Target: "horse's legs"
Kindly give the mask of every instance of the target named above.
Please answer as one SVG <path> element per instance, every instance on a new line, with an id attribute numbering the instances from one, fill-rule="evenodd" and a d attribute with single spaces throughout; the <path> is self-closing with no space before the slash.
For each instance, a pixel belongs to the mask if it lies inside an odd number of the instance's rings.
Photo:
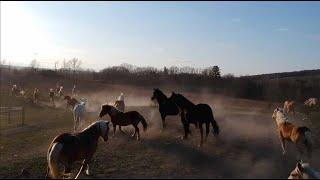
<path id="1" fill-rule="evenodd" d="M 137 140 L 140 141 L 140 134 L 139 129 L 136 124 L 135 129 L 136 134 L 137 132 Z"/>
<path id="2" fill-rule="evenodd" d="M 113 127 L 113 138 L 115 136 L 116 128 L 116 124 L 114 122 Z"/>
<path id="3" fill-rule="evenodd" d="M 49 177 L 50 170 L 49 166 L 47 166 L 47 170 L 46 174 L 45 179 L 48 179 Z"/>
<path id="4" fill-rule="evenodd" d="M 181 114 L 181 121 L 183 125 L 185 134 L 183 138 L 183 139 L 187 139 L 188 137 L 188 133 L 190 132 L 189 127 L 188 121 L 187 123 L 186 121 L 183 111 Z"/>
<path id="5" fill-rule="evenodd" d="M 201 139 L 199 146 L 200 148 L 203 144 L 203 124 L 201 123 L 199 123 L 199 127 L 200 131 Z"/>
<path id="6" fill-rule="evenodd" d="M 205 141 L 207 141 L 208 135 L 210 131 L 209 126 L 210 128 L 210 124 L 208 123 L 206 123 L 206 134 Z"/>
<path id="7" fill-rule="evenodd" d="M 162 124 L 162 131 L 166 128 L 165 117 L 167 116 L 165 114 L 161 114 Z"/>
<path id="8" fill-rule="evenodd" d="M 283 155 L 287 154 L 286 153 L 285 146 L 285 140 L 282 136 L 281 132 L 279 130 L 279 135 L 281 146 L 283 151 Z"/>
<path id="9" fill-rule="evenodd" d="M 84 161 L 83 159 L 82 165 L 78 173 L 75 178 L 76 179 L 78 179 L 79 176 L 84 170 L 87 165 L 87 163 L 86 158 Z"/>

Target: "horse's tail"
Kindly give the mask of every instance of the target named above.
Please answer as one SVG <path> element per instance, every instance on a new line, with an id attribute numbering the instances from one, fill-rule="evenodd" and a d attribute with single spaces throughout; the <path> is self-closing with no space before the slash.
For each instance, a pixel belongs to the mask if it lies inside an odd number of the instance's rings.
<path id="1" fill-rule="evenodd" d="M 145 119 L 141 114 L 137 113 L 138 116 L 143 126 L 143 130 L 146 131 L 148 126 L 148 125 Z"/>
<path id="2" fill-rule="evenodd" d="M 48 174 L 51 174 L 51 177 L 55 179 L 59 179 L 60 178 L 59 171 L 58 162 L 59 156 L 63 146 L 61 143 L 54 143 L 49 150 L 47 155 L 48 167 Z"/>

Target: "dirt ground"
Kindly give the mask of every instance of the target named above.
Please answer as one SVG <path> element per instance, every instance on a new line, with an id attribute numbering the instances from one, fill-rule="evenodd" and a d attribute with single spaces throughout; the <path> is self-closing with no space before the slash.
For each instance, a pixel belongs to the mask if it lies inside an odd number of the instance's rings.
<path id="1" fill-rule="evenodd" d="M 200 139 L 199 130 L 191 126 L 192 136 L 187 140 L 182 140 L 183 130 L 179 116 L 167 116 L 167 128 L 165 132 L 160 132 L 161 126 L 161 118 L 157 108 L 151 106 L 150 98 L 152 94 L 152 89 L 117 86 L 102 89 L 91 93 L 85 93 L 81 96 L 88 98 L 86 125 L 98 119 L 98 113 L 101 104 L 114 101 L 117 95 L 124 91 L 127 110 L 136 110 L 144 116 L 149 124 L 149 129 L 145 132 L 141 131 L 141 142 L 134 140 L 129 136 L 133 131 L 133 127 L 124 127 L 126 135 L 117 131 L 115 138 L 111 138 L 112 132 L 107 143 L 100 140 L 98 148 L 91 166 L 92 176 L 81 175 L 81 178 L 287 178 L 296 163 L 296 150 L 292 144 L 287 144 L 288 153 L 283 157 L 276 131 L 276 124 L 271 118 L 273 109 L 267 107 L 267 103 L 242 99 L 236 99 L 211 95 L 207 92 L 195 93 L 181 92 L 195 103 L 206 103 L 211 106 L 221 131 L 219 138 L 215 138 L 210 132 L 208 140 L 202 148 L 197 147 Z M 31 174 L 27 178 L 44 178 L 46 171 L 46 154 L 48 146 L 54 137 L 60 133 L 71 131 L 73 126 L 72 114 L 71 110 L 65 110 L 64 102 L 57 102 L 58 108 L 51 108 L 46 101 L 42 101 L 40 105 L 26 105 L 26 125 L 22 127 L 6 127 L 2 125 L 0 137 L 0 178 L 21 178 L 20 173 L 23 167 Z M 320 156 L 317 126 L 309 120 L 301 121 L 301 115 L 290 116 L 294 122 L 300 125 L 305 125 L 311 128 L 315 141 L 315 149 L 311 163 L 316 169 L 320 169 Z M 25 105 L 24 101 L 17 99 L 12 100 L 2 95 L 1 106 L 8 102 L 15 105 Z M 74 171 L 79 170 L 80 164 L 74 165 Z M 166 95 L 170 96 L 171 91 L 165 90 Z M 103 118 L 108 120 L 109 116 Z"/>

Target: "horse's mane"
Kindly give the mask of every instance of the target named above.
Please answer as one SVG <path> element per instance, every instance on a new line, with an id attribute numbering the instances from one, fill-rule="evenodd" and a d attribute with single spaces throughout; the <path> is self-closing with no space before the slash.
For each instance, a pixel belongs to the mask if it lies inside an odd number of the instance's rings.
<path id="1" fill-rule="evenodd" d="M 159 92 L 157 93 L 159 94 L 161 98 L 168 99 L 168 97 L 159 89 L 155 89 L 155 92 Z"/>
<path id="2" fill-rule="evenodd" d="M 91 124 L 81 131 L 81 133 L 91 130 L 95 127 L 96 129 L 96 125 L 102 121 L 103 120 L 98 120 L 100 121 L 96 121 Z"/>
<path id="3" fill-rule="evenodd" d="M 186 102 L 184 103 L 188 103 L 186 104 L 194 106 L 196 105 L 193 103 L 185 97 L 184 96 L 180 94 L 175 94 L 184 101 Z"/>

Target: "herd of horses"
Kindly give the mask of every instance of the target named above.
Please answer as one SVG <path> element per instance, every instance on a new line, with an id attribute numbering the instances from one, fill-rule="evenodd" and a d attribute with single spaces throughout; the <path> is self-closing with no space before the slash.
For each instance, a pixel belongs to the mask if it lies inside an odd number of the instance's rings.
<path id="1" fill-rule="evenodd" d="M 73 109 L 75 125 L 73 133 L 64 133 L 56 136 L 50 145 L 47 154 L 48 167 L 46 177 L 56 178 L 69 177 L 73 163 L 77 161 L 82 161 L 82 165 L 76 176 L 76 179 L 86 168 L 86 174 L 90 175 L 89 165 L 94 154 L 97 148 L 99 136 L 108 141 L 109 127 L 109 121 L 105 120 L 99 120 L 93 123 L 80 132 L 77 132 L 79 122 L 85 110 L 86 99 L 79 101 L 73 97 L 65 95 L 63 99 L 67 101 L 67 109 L 69 105 Z M 203 103 L 195 104 L 181 94 L 173 92 L 169 98 L 159 88 L 154 88 L 151 100 L 157 102 L 162 122 L 162 131 L 166 129 L 166 116 L 180 116 L 181 121 L 184 131 L 183 139 L 187 139 L 191 133 L 189 124 L 193 124 L 195 128 L 199 129 L 200 137 L 199 148 L 207 140 L 210 130 L 210 124 L 212 127 L 212 134 L 216 137 L 220 134 L 220 129 L 218 124 L 214 117 L 213 111 L 209 105 Z M 304 153 L 306 150 L 309 161 L 312 157 L 313 141 L 310 134 L 311 132 L 309 128 L 304 126 L 300 127 L 289 121 L 288 114 L 291 112 L 295 113 L 295 102 L 291 101 L 286 101 L 283 108 L 279 107 L 275 108 L 272 115 L 272 119 L 277 123 L 277 131 L 281 145 L 283 154 L 286 154 L 286 142 L 292 142 L 296 146 L 298 154 L 298 159 L 301 160 Z M 113 137 L 115 134 L 117 125 L 121 131 L 121 126 L 134 126 L 134 132 L 131 136 L 140 141 L 140 133 L 138 125 L 141 122 L 144 131 L 148 129 L 148 124 L 144 117 L 137 111 L 131 111 L 125 112 L 123 92 L 113 105 L 109 104 L 103 104 L 98 115 L 100 119 L 107 115 L 110 117 L 111 122 L 113 129 Z M 295 169 L 290 174 L 289 179 L 320 178 L 320 174 L 307 163 L 298 162 Z M 315 98 L 310 98 L 304 104 L 304 113 L 309 114 L 310 110 L 319 105 L 319 101 Z M 59 172 L 59 164 L 64 165 L 64 173 Z M 203 139 L 204 128 L 203 125 L 205 125 L 206 135 Z M 61 93 L 61 88 L 58 89 Z"/>

